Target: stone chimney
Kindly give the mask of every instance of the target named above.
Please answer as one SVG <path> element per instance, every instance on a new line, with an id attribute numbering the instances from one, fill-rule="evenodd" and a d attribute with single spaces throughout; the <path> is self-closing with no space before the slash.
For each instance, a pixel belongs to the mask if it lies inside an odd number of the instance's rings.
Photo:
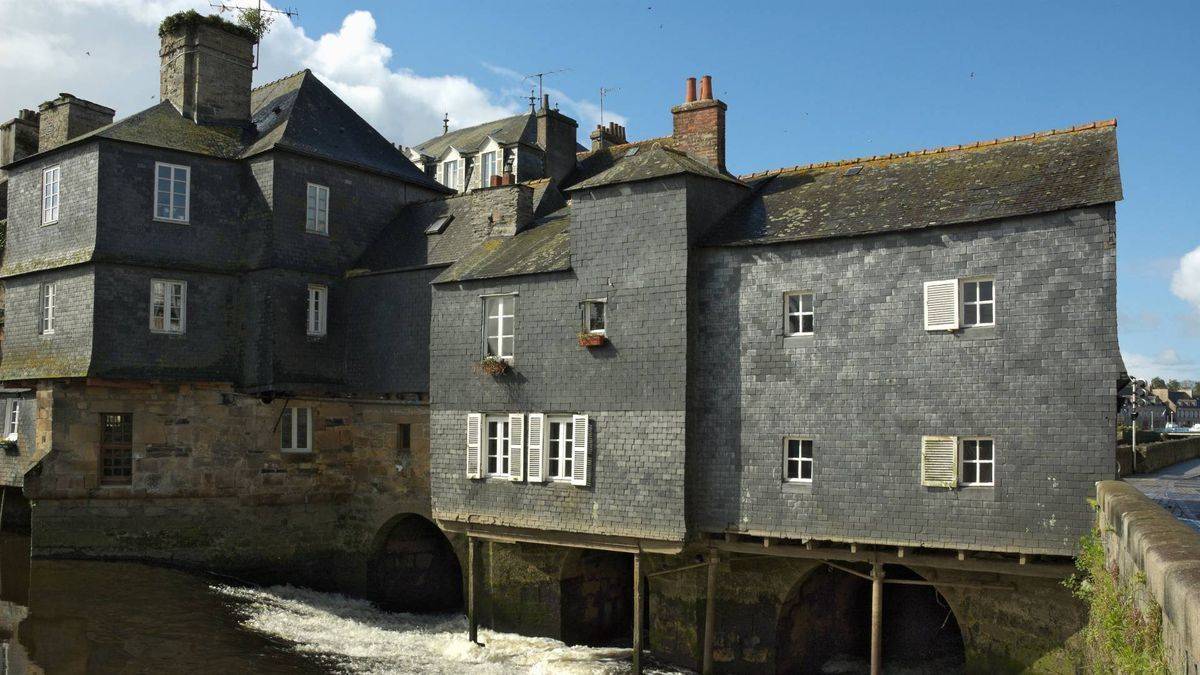
<path id="1" fill-rule="evenodd" d="M 0 167 L 38 152 L 39 142 L 39 125 L 38 114 L 32 110 L 24 109 L 19 111 L 18 116 L 0 125 Z"/>
<path id="2" fill-rule="evenodd" d="M 576 166 L 576 121 L 557 111 L 549 109 L 549 95 L 544 95 L 541 108 L 536 114 L 537 145 L 545 152 L 545 176 L 561 182 Z"/>
<path id="3" fill-rule="evenodd" d="M 43 152 L 62 145 L 72 139 L 112 123 L 115 111 L 104 106 L 78 98 L 68 93 L 60 93 L 58 98 L 40 104 L 37 123 L 39 136 L 37 150 Z"/>
<path id="4" fill-rule="evenodd" d="M 624 127 L 611 121 L 607 127 L 597 125 L 596 129 L 590 133 L 590 138 L 592 143 L 591 148 L 594 151 L 617 145 L 621 145 L 627 143 L 626 136 L 626 131 Z"/>
<path id="5" fill-rule="evenodd" d="M 673 120 L 673 145 L 721 171 L 725 172 L 725 115 L 727 108 L 726 103 L 712 98 L 712 85 L 711 76 L 705 75 L 701 80 L 700 93 L 697 99 L 694 78 L 688 78 L 685 93 L 685 103 L 672 108 Z"/>
<path id="6" fill-rule="evenodd" d="M 160 30 L 160 101 L 170 101 L 181 114 L 199 124 L 241 126 L 249 123 L 252 82 L 254 38 L 247 30 L 214 17 L 180 14 L 167 19 Z"/>

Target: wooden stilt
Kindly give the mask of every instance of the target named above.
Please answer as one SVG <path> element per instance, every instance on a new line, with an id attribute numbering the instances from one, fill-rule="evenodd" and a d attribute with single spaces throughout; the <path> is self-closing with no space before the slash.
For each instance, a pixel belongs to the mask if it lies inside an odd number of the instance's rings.
<path id="1" fill-rule="evenodd" d="M 715 632 L 715 594 L 718 560 L 718 552 L 710 547 L 708 554 L 706 594 L 706 606 L 703 651 L 703 662 L 702 675 L 711 675 L 713 666 L 713 652 Z"/>
<path id="2" fill-rule="evenodd" d="M 872 599 L 871 622 L 871 675 L 880 675 L 882 671 L 882 610 L 884 577 L 882 565 L 878 563 L 872 563 Z"/>
<path id="3" fill-rule="evenodd" d="M 642 624 L 643 620 L 642 601 L 641 552 L 633 553 L 633 602 L 634 606 L 633 623 L 633 642 L 632 669 L 633 675 L 642 675 Z"/>
<path id="4" fill-rule="evenodd" d="M 468 536 L 468 567 L 467 610 L 469 629 L 469 639 L 473 644 L 478 644 L 478 630 L 475 597 L 476 576 L 477 540 L 472 537 Z"/>

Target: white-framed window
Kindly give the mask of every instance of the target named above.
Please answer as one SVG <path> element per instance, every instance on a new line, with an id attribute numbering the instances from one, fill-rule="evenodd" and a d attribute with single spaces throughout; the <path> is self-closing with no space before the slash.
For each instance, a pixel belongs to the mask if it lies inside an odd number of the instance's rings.
<path id="1" fill-rule="evenodd" d="M 484 343 L 485 355 L 511 360 L 514 353 L 514 341 L 515 295 L 503 295 L 485 297 L 485 310 Z"/>
<path id="2" fill-rule="evenodd" d="M 962 323 L 963 327 L 976 326 L 988 326 L 995 325 L 995 309 L 994 280 L 990 278 L 979 278 L 962 281 L 962 305 L 963 319 Z"/>
<path id="3" fill-rule="evenodd" d="M 810 335 L 814 333 L 814 294 L 807 292 L 795 292 L 785 294 L 785 334 L 789 336 L 802 335 Z"/>
<path id="4" fill-rule="evenodd" d="M 307 232 L 322 234 L 328 234 L 329 198 L 329 188 L 320 184 L 307 183 L 306 218 L 305 228 Z"/>
<path id="5" fill-rule="evenodd" d="M 786 482 L 813 482 L 813 442 L 811 438 L 795 437 L 784 438 L 784 458 L 785 468 L 784 476 Z"/>
<path id="6" fill-rule="evenodd" d="M 327 321 L 328 289 L 325 285 L 312 284 L 308 285 L 307 303 L 307 336 L 322 336 L 326 335 Z"/>
<path id="7" fill-rule="evenodd" d="M 573 473 L 573 462 L 574 444 L 573 421 L 571 417 L 552 417 L 547 419 L 549 426 L 549 432 L 546 438 L 549 470 L 548 477 L 552 480 L 572 481 Z"/>
<path id="8" fill-rule="evenodd" d="M 486 475 L 491 476 L 507 477 L 510 473 L 510 428 L 508 415 L 487 415 L 486 420 Z"/>
<path id="9" fill-rule="evenodd" d="M 491 151 L 480 154 L 480 163 L 481 187 L 487 187 L 490 185 L 492 176 L 497 175 L 497 152 Z"/>
<path id="10" fill-rule="evenodd" d="M 458 189 L 458 182 L 459 160 L 450 160 L 442 163 L 442 183 L 446 186 L 453 189 Z"/>
<path id="11" fill-rule="evenodd" d="M 178 222 L 187 222 L 189 218 L 190 167 L 159 162 L 155 163 L 155 198 L 154 217 L 159 220 Z"/>
<path id="12" fill-rule="evenodd" d="M 7 400 L 3 431 L 7 440 L 16 440 L 18 435 L 20 399 L 12 398 Z"/>
<path id="13" fill-rule="evenodd" d="M 600 334 L 602 335 L 606 333 L 606 300 L 602 299 L 592 299 L 583 301 L 582 306 L 583 311 L 582 318 L 582 330 L 589 333 Z"/>
<path id="14" fill-rule="evenodd" d="M 47 225 L 57 222 L 59 218 L 60 202 L 60 192 L 61 174 L 60 167 L 57 165 L 43 170 L 42 177 L 42 224 Z"/>
<path id="15" fill-rule="evenodd" d="M 186 330 L 186 309 L 187 285 L 184 281 L 160 279 L 151 279 L 150 316 L 150 329 L 154 332 L 183 334 Z"/>
<path id="16" fill-rule="evenodd" d="M 311 408 L 302 406 L 286 406 L 283 411 L 280 423 L 281 433 L 281 451 L 302 453 L 312 451 L 312 413 Z"/>
<path id="17" fill-rule="evenodd" d="M 53 334 L 55 330 L 56 290 L 54 283 L 44 283 L 41 289 L 41 319 L 40 332 L 43 334 Z"/>
<path id="18" fill-rule="evenodd" d="M 994 486 L 994 443 L 992 438 L 963 438 L 961 442 L 961 484 L 967 486 Z"/>

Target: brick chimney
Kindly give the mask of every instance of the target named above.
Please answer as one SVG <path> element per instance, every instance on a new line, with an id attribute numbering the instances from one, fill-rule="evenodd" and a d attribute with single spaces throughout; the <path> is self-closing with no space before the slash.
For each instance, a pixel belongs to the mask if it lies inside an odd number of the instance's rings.
<path id="1" fill-rule="evenodd" d="M 725 172 L 725 115 L 727 108 L 725 103 L 712 97 L 712 76 L 704 75 L 700 83 L 700 93 L 697 99 L 695 78 L 688 78 L 685 91 L 685 103 L 672 108 L 673 120 L 673 142 L 676 147 L 707 163 L 720 171 Z"/>
<path id="2" fill-rule="evenodd" d="M 627 143 L 626 136 L 626 132 L 624 127 L 611 121 L 607 127 L 597 125 L 596 129 L 590 133 L 590 138 L 592 143 L 591 148 L 593 151 L 598 150 L 616 145 L 621 145 Z"/>
<path id="3" fill-rule="evenodd" d="M 549 95 L 544 95 L 541 108 L 536 114 L 537 145 L 545 152 L 545 176 L 561 182 L 574 168 L 576 163 L 576 121 L 557 111 L 549 109 Z"/>
<path id="4" fill-rule="evenodd" d="M 60 93 L 58 98 L 40 104 L 38 115 L 38 152 L 44 152 L 64 144 L 72 139 L 112 123 L 115 111 L 110 108 L 78 98 L 68 93 Z"/>
<path id="5" fill-rule="evenodd" d="M 34 110 L 21 109 L 16 117 L 0 125 L 0 166 L 6 165 L 37 152 L 39 141 L 39 124 L 38 115 Z"/>
<path id="6" fill-rule="evenodd" d="M 215 17 L 203 17 L 194 14 L 169 17 L 160 30 L 160 101 L 170 101 L 181 114 L 199 124 L 241 126 L 249 122 L 252 81 L 254 39 L 246 30 Z"/>

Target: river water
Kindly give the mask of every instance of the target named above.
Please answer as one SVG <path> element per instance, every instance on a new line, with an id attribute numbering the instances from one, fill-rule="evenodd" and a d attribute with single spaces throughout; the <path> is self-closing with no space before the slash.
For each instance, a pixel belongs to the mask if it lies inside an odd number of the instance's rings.
<path id="1" fill-rule="evenodd" d="M 29 538 L 0 534 L 0 644 L 7 673 L 98 673 L 343 673 L 360 674 L 409 673 L 457 674 L 461 673 L 610 674 L 630 672 L 630 649 L 571 647 L 556 641 L 480 630 L 481 648 L 466 639 L 467 624 L 463 615 L 417 615 L 379 611 L 368 602 L 289 586 L 253 587 L 170 569 L 125 562 L 29 560 Z M 647 672 L 672 673 L 679 671 L 653 669 Z"/>

